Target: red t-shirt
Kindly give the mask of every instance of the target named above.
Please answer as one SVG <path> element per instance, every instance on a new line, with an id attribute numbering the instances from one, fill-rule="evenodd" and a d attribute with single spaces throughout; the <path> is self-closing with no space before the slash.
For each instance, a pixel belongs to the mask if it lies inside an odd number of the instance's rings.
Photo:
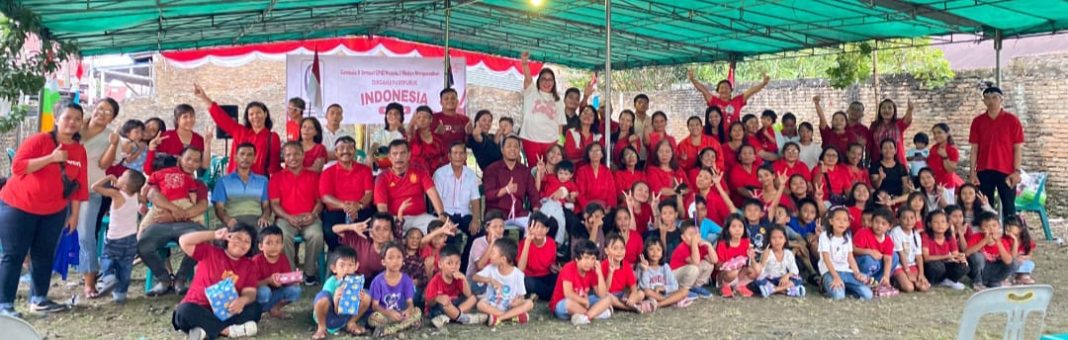
<path id="1" fill-rule="evenodd" d="M 470 122 L 470 118 L 465 115 L 460 113 L 450 114 L 439 112 L 432 115 L 431 130 L 437 132 L 439 126 L 442 126 L 442 130 L 436 134 L 442 139 L 442 145 L 447 147 L 456 141 L 464 141 L 466 136 L 466 125 Z"/>
<path id="2" fill-rule="evenodd" d="M 669 264 L 672 270 L 675 270 L 688 264 L 687 260 L 689 259 L 692 254 L 690 246 L 684 243 L 680 243 L 674 250 L 671 256 Z M 704 259 L 708 254 L 708 248 L 702 245 L 698 245 L 699 258 Z"/>
<path id="3" fill-rule="evenodd" d="M 595 271 L 592 269 L 584 273 L 580 273 L 576 261 L 570 261 L 561 269 L 556 282 L 550 303 L 550 308 L 555 309 L 556 304 L 561 300 L 565 299 L 565 295 L 563 289 L 563 282 L 570 282 L 572 286 L 572 291 L 582 297 L 586 297 L 591 291 L 595 291 L 596 287 L 599 282 Z"/>
<path id="4" fill-rule="evenodd" d="M 704 197 L 706 204 L 706 217 L 710 219 L 719 225 L 722 225 L 726 219 L 732 212 L 717 190 L 715 189 L 710 189 Z M 696 190 L 688 194 L 685 201 L 685 207 L 688 207 L 694 203 L 696 195 L 701 194 Z M 695 216 L 690 216 L 688 217 L 692 218 Z"/>
<path id="5" fill-rule="evenodd" d="M 614 294 L 624 292 L 627 287 L 635 286 L 638 283 L 634 273 L 632 264 L 622 260 L 621 267 L 614 271 L 612 274 L 611 284 L 608 288 L 608 292 Z M 603 275 L 608 275 L 609 271 L 609 260 L 605 258 L 600 264 Z M 608 281 L 608 277 L 604 278 Z"/>
<path id="6" fill-rule="evenodd" d="M 579 194 L 577 202 L 576 210 L 580 210 L 591 202 L 599 202 L 607 208 L 614 208 L 617 204 L 618 192 L 614 178 L 609 168 L 601 164 L 597 164 L 598 172 L 595 176 L 593 169 L 594 165 L 584 165 L 578 169 L 574 181 L 577 186 Z"/>
<path id="7" fill-rule="evenodd" d="M 327 159 L 327 151 L 325 147 L 321 144 L 314 144 L 312 148 L 304 152 L 303 166 L 307 168 L 311 167 L 317 159 L 322 159 L 325 166 Z"/>
<path id="8" fill-rule="evenodd" d="M 626 252 L 623 261 L 629 263 L 637 263 L 644 250 L 644 241 L 641 234 L 635 230 L 632 229 L 629 233 L 625 243 Z"/>
<path id="9" fill-rule="evenodd" d="M 422 167 L 426 172 L 431 173 L 448 162 L 447 155 L 447 145 L 444 144 L 441 136 L 434 134 L 430 142 L 426 142 L 420 137 L 418 133 L 414 133 L 410 139 L 411 154 L 410 155 L 410 163 L 411 167 Z"/>
<path id="10" fill-rule="evenodd" d="M 856 142 L 861 143 L 866 145 L 871 143 L 868 142 L 870 136 L 870 132 L 867 126 L 861 123 L 854 124 L 847 124 L 846 131 L 850 135 L 850 143 Z"/>
<path id="11" fill-rule="evenodd" d="M 702 134 L 700 144 L 694 145 L 691 138 L 687 136 L 678 143 L 676 150 L 680 167 L 685 171 L 696 168 L 696 165 L 699 160 L 699 156 L 701 151 L 707 148 L 714 149 L 716 156 L 716 166 L 723 169 L 724 163 L 724 158 L 721 144 L 713 137 Z"/>
<path id="12" fill-rule="evenodd" d="M 741 203 L 745 200 L 743 196 L 737 192 L 737 189 L 749 187 L 758 189 L 763 187 L 762 186 L 757 175 L 758 165 L 750 165 L 750 171 L 747 171 L 744 166 L 740 165 L 732 168 L 728 176 L 729 187 L 724 189 L 729 190 L 730 195 L 736 206 L 741 206 Z"/>
<path id="13" fill-rule="evenodd" d="M 954 163 L 960 161 L 959 151 L 953 144 L 946 144 L 946 153 L 948 157 L 943 158 L 938 151 L 942 148 L 942 144 L 935 143 L 930 149 L 929 155 L 927 159 L 927 167 L 931 169 L 937 184 L 942 185 L 950 189 L 956 189 L 964 183 L 962 179 L 954 172 L 948 172 L 944 165 L 944 160 L 947 158 Z"/>
<path id="14" fill-rule="evenodd" d="M 840 159 L 844 159 L 844 155 L 848 149 L 848 147 L 851 143 L 856 142 L 856 135 L 848 132 L 848 130 L 840 134 L 836 133 L 833 129 L 828 127 L 829 128 L 820 128 L 823 149 L 827 149 L 833 147 L 839 151 Z"/>
<path id="15" fill-rule="evenodd" d="M 959 251 L 958 242 L 955 236 L 949 235 L 948 238 L 944 239 L 942 244 L 938 244 L 925 233 L 922 238 L 922 246 L 928 250 L 928 254 L 934 256 L 948 255 L 955 251 Z"/>
<path id="16" fill-rule="evenodd" d="M 233 140 L 230 152 L 231 160 L 228 164 L 227 172 L 233 172 L 237 164 L 234 160 L 239 145 L 246 142 L 254 145 L 256 152 L 256 157 L 250 171 L 264 176 L 281 170 L 281 142 L 278 135 L 269 129 L 264 128 L 257 133 L 250 128 L 240 124 L 225 113 L 217 104 L 213 103 L 209 111 L 210 115 L 218 127 L 232 136 Z M 268 148 L 268 139 L 270 143 Z"/>
<path id="17" fill-rule="evenodd" d="M 649 229 L 649 225 L 652 219 L 652 211 L 653 207 L 648 203 L 639 203 L 639 209 L 633 212 L 635 221 L 635 230 L 640 233 L 644 235 L 647 230 Z"/>
<path id="18" fill-rule="evenodd" d="M 813 176 L 816 177 L 818 176 L 823 183 L 824 187 L 824 200 L 829 200 L 831 195 L 846 195 L 851 188 L 853 184 L 854 179 L 850 170 L 847 166 L 841 165 L 836 165 L 834 168 L 825 173 L 820 170 L 814 171 Z M 819 166 L 817 169 L 821 169 Z"/>
<path id="19" fill-rule="evenodd" d="M 277 273 L 288 273 L 293 271 L 293 270 L 287 257 L 282 253 L 274 263 L 270 263 L 263 253 L 260 253 L 252 258 L 252 262 L 256 269 L 258 274 L 256 277 L 257 282 L 261 281 Z"/>
<path id="20" fill-rule="evenodd" d="M 436 249 L 431 245 L 428 244 L 420 249 L 419 254 L 420 258 L 424 259 L 431 258 L 434 266 L 431 271 L 433 273 L 438 273 L 440 270 L 439 266 L 440 258 L 440 249 Z"/>
<path id="21" fill-rule="evenodd" d="M 207 199 L 207 187 L 202 183 L 180 169 L 180 167 L 171 167 L 153 173 L 149 177 L 147 183 L 151 186 L 156 186 L 161 194 L 169 201 L 175 201 L 183 199 L 189 199 L 194 203 Z M 191 194 L 195 195 L 195 200 L 190 198 Z"/>
<path id="22" fill-rule="evenodd" d="M 654 132 L 650 132 L 648 138 L 646 142 L 646 150 L 648 150 L 650 157 L 656 157 L 656 148 L 657 144 L 659 144 L 661 140 L 667 140 L 668 144 L 673 150 L 677 158 L 677 153 L 674 149 L 677 143 L 673 137 L 666 133 Z"/>
<path id="23" fill-rule="evenodd" d="M 282 208 L 287 214 L 294 215 L 308 213 L 312 212 L 316 204 L 319 200 L 318 188 L 319 184 L 319 178 L 317 173 L 303 170 L 299 174 L 295 174 L 287 168 L 276 173 L 272 176 L 268 185 L 268 197 L 272 200 L 278 199 Z"/>
<path id="24" fill-rule="evenodd" d="M 191 257 L 198 262 L 187 294 L 183 297 L 182 303 L 191 303 L 209 308 L 210 304 L 205 293 L 206 288 L 211 286 L 226 278 L 232 278 L 239 295 L 244 288 L 256 288 L 258 283 L 258 271 L 250 258 L 244 257 L 235 260 L 229 257 L 224 250 L 207 243 L 197 244 Z"/>
<path id="25" fill-rule="evenodd" d="M 886 234 L 883 235 L 883 240 L 879 241 L 871 228 L 863 228 L 855 234 L 854 233 L 853 244 L 855 249 L 874 249 L 885 255 L 891 256 L 893 255 L 894 245 L 892 238 Z"/>
<path id="26" fill-rule="evenodd" d="M 344 202 L 351 201 L 358 201 L 364 197 L 367 193 L 373 192 L 374 188 L 373 181 L 373 177 L 370 167 L 354 162 L 353 161 L 352 168 L 346 169 L 339 163 L 324 169 L 320 176 L 318 186 L 319 194 L 323 197 L 330 195 L 339 200 Z M 338 209 L 328 208 L 330 210 L 335 211 Z"/>
<path id="27" fill-rule="evenodd" d="M 541 277 L 550 274 L 551 270 L 551 266 L 555 263 L 557 247 L 554 240 L 550 237 L 546 237 L 545 243 L 540 246 L 533 242 L 531 244 L 527 261 L 526 269 L 523 271 L 526 277 Z M 518 243 L 517 259 L 523 255 L 523 246 L 525 243 L 525 239 Z"/>
<path id="28" fill-rule="evenodd" d="M 427 285 L 425 289 L 425 301 L 433 301 L 439 296 L 448 296 L 450 300 L 452 300 L 462 296 L 465 282 L 465 280 L 460 280 L 453 278 L 450 283 L 446 283 L 441 273 L 437 273 L 432 278 Z M 425 311 L 429 311 L 430 306 L 427 302 Z"/>
<path id="29" fill-rule="evenodd" d="M 807 183 L 812 181 L 812 172 L 807 165 L 799 160 L 792 165 L 789 165 L 785 159 L 781 159 L 774 162 L 773 165 L 774 172 L 777 174 L 785 172 L 787 179 L 795 175 L 801 175 Z"/>
<path id="30" fill-rule="evenodd" d="M 738 257 L 747 257 L 750 244 L 749 238 L 742 238 L 737 246 L 735 247 L 730 246 L 730 242 L 726 240 L 720 240 L 717 242 L 716 249 L 717 259 L 721 264 Z"/>
<path id="31" fill-rule="evenodd" d="M 996 244 L 985 246 L 980 249 L 987 261 L 994 261 L 998 259 L 1000 255 L 1000 253 Z M 967 241 L 966 243 L 969 248 L 981 242 L 985 239 L 985 234 L 981 233 L 974 233 L 967 236 Z M 1007 251 L 1011 253 L 1012 239 L 1004 235 L 1000 240 Z"/>
<path id="32" fill-rule="evenodd" d="M 286 133 L 287 141 L 300 141 L 300 127 L 301 123 L 300 120 L 292 120 L 287 118 L 286 123 Z"/>
<path id="33" fill-rule="evenodd" d="M 565 188 L 569 196 L 573 192 L 579 192 L 579 189 L 577 185 L 574 181 L 561 182 L 557 176 L 550 175 L 543 178 L 543 182 L 542 189 L 540 194 L 542 199 L 548 199 L 557 191 L 561 188 Z M 562 200 L 566 202 L 566 199 Z"/>
<path id="34" fill-rule="evenodd" d="M 722 109 L 723 114 L 722 125 L 724 126 L 728 126 L 735 121 L 738 121 L 743 107 L 747 104 L 747 101 L 744 95 L 738 95 L 732 98 L 728 101 L 724 100 L 717 96 L 713 96 L 708 102 L 708 106 L 716 106 Z"/>
<path id="35" fill-rule="evenodd" d="M 26 139 L 19 147 L 12 161 L 12 176 L 0 192 L 0 198 L 8 205 L 29 213 L 39 215 L 49 215 L 57 213 L 65 209 L 70 201 L 62 197 L 63 188 L 59 163 L 51 163 L 34 172 L 28 172 L 29 160 L 50 155 L 56 148 L 50 133 L 38 133 Z M 71 196 L 72 201 L 87 201 L 89 196 L 88 189 L 92 183 L 88 183 L 87 166 L 93 166 L 87 162 L 87 156 L 84 147 L 78 143 L 61 144 L 61 149 L 67 152 L 67 160 L 64 167 L 68 178 L 78 183 L 79 187 Z"/>
<path id="36" fill-rule="evenodd" d="M 622 195 L 622 193 L 630 191 L 635 183 L 639 181 L 645 181 L 645 172 L 640 170 L 628 171 L 630 170 L 617 170 L 613 172 L 613 178 L 617 191 L 616 195 Z"/>
<path id="37" fill-rule="evenodd" d="M 863 209 L 855 206 L 848 206 L 847 211 L 850 217 L 850 230 L 851 234 L 855 235 L 862 229 L 871 229 L 864 226 L 862 218 Z"/>
<path id="38" fill-rule="evenodd" d="M 872 141 L 866 145 L 872 163 L 881 162 L 881 141 L 888 138 L 894 140 L 896 146 L 898 161 L 903 164 L 907 164 L 907 160 L 905 156 L 906 149 L 903 143 L 903 135 L 910 124 L 901 119 L 898 119 L 892 122 L 886 122 L 880 125 L 873 124 L 869 131 L 869 138 L 866 140 Z"/>
<path id="39" fill-rule="evenodd" d="M 175 157 L 180 158 L 182 152 L 187 145 L 182 142 L 176 130 L 163 131 L 161 137 L 161 141 L 156 150 L 148 150 L 146 154 L 146 158 L 143 169 L 145 174 L 148 175 L 155 171 L 161 169 L 154 169 L 152 165 L 156 157 L 156 153 L 164 153 Z M 202 136 L 194 132 L 188 145 L 198 150 L 204 150 L 204 141 Z"/>
<path id="40" fill-rule="evenodd" d="M 673 188 L 676 181 L 679 183 L 685 183 L 686 179 L 685 173 L 680 170 L 665 171 L 659 167 L 653 166 L 646 167 L 646 176 L 647 184 L 649 185 L 651 194 L 659 193 L 664 188 Z"/>
<path id="41" fill-rule="evenodd" d="M 1018 118 L 1013 114 L 1002 109 L 997 118 L 992 118 L 984 112 L 974 118 L 970 127 L 969 143 L 978 145 L 978 151 L 972 149 L 972 152 L 977 152 L 976 171 L 993 170 L 1006 174 L 1010 174 L 1016 170 L 1013 166 L 1014 158 L 1014 145 L 1024 143 L 1024 136 L 1022 126 Z"/>
<path id="42" fill-rule="evenodd" d="M 374 189 L 374 204 L 387 204 L 389 213 L 396 215 L 404 199 L 411 199 L 410 205 L 403 214 L 410 216 L 423 214 L 427 212 L 424 196 L 429 189 L 435 187 L 431 177 L 424 169 L 410 167 L 405 174 L 398 175 L 390 169 L 383 171 L 377 178 Z"/>

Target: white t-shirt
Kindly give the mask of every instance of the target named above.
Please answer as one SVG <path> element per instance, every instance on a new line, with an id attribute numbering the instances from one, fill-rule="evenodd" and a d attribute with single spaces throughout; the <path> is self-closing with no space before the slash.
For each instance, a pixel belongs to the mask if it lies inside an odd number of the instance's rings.
<path id="1" fill-rule="evenodd" d="M 900 260 L 903 266 L 906 265 L 910 266 L 917 264 L 915 260 L 917 255 L 921 254 L 922 242 L 920 233 L 914 229 L 911 234 L 907 234 L 899 225 L 891 230 L 890 234 L 895 246 L 894 252 L 904 252 L 906 258 L 901 258 Z"/>
<path id="2" fill-rule="evenodd" d="M 128 195 L 120 190 L 120 194 L 124 197 L 124 202 L 122 206 L 116 206 L 113 200 L 110 209 L 110 220 L 106 235 L 106 238 L 112 240 L 119 239 L 136 234 L 138 226 L 139 194 Z"/>
<path id="3" fill-rule="evenodd" d="M 331 132 L 324 122 L 322 126 L 323 130 L 323 136 L 322 143 L 328 152 L 333 152 L 337 139 L 343 136 L 348 136 L 354 138 L 353 132 L 353 128 L 351 125 L 347 125 L 341 124 L 336 132 Z"/>
<path id="4" fill-rule="evenodd" d="M 799 156 L 799 160 L 807 165 L 810 170 L 819 164 L 819 157 L 823 150 L 820 144 L 813 141 L 809 144 L 807 146 L 798 142 L 800 149 Z"/>
<path id="5" fill-rule="evenodd" d="M 559 141 L 561 126 L 566 124 L 566 116 L 564 112 L 564 105 L 562 95 L 560 100 L 554 100 L 553 94 L 541 92 L 537 88 L 536 78 L 523 92 L 523 110 L 522 122 L 519 137 L 523 139 L 541 143 L 555 143 Z"/>
<path id="6" fill-rule="evenodd" d="M 103 155 L 107 151 L 109 144 L 109 137 L 113 132 L 110 128 L 105 128 L 98 134 L 91 139 L 82 139 L 81 142 L 86 152 L 86 159 L 88 163 L 87 167 L 88 183 L 92 184 L 99 180 L 105 176 L 105 169 L 101 169 L 98 164 Z"/>
<path id="7" fill-rule="evenodd" d="M 381 147 L 382 146 L 388 146 L 392 141 L 400 139 L 404 139 L 404 135 L 398 131 L 387 131 L 384 127 L 380 127 L 374 131 L 371 135 L 370 141 L 372 145 L 377 144 Z M 370 154 L 372 155 L 378 150 L 371 150 Z"/>
<path id="8" fill-rule="evenodd" d="M 764 279 L 769 278 L 778 278 L 788 274 L 799 275 L 799 269 L 797 265 L 795 257 L 792 251 L 784 248 L 782 261 L 780 261 L 774 256 L 774 252 L 767 250 L 763 256 L 768 257 L 767 265 L 763 268 L 759 277 Z"/>
<path id="9" fill-rule="evenodd" d="M 500 273 L 496 265 L 491 264 L 479 271 L 477 275 L 483 277 L 490 278 L 499 281 L 502 285 L 499 291 L 487 284 L 486 290 L 483 294 L 482 298 L 490 304 L 500 310 L 508 310 L 516 296 L 522 298 L 526 293 L 524 281 L 525 276 L 523 272 L 516 267 L 512 267 L 512 272 L 506 276 Z"/>
<path id="10" fill-rule="evenodd" d="M 826 252 L 830 253 L 831 262 L 837 272 L 844 272 L 853 273 L 849 265 L 849 257 L 853 251 L 853 247 L 852 242 L 844 237 L 828 237 L 827 233 L 824 232 L 819 235 L 818 251 L 820 252 L 820 259 L 818 264 L 818 268 L 821 275 L 828 273 L 828 268 L 823 258 L 822 253 Z"/>

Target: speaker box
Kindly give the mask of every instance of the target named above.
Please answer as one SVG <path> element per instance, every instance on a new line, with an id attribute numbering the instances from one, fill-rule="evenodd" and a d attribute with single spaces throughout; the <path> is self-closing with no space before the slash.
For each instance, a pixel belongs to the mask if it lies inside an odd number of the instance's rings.
<path id="1" fill-rule="evenodd" d="M 220 108 L 226 112 L 226 114 L 239 124 L 243 124 L 238 118 L 238 111 L 239 109 L 237 105 L 220 105 Z M 232 139 L 232 136 L 217 126 L 216 125 L 215 139 Z"/>

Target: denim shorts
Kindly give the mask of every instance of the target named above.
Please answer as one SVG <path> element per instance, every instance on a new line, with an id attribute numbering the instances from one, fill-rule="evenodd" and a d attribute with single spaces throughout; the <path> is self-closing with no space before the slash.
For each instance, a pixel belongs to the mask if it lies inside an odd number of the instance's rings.
<path id="1" fill-rule="evenodd" d="M 562 320 L 568 320 L 571 316 L 567 310 L 567 303 L 568 299 L 565 298 L 557 302 L 554 309 L 554 315 L 558 318 Z M 599 296 L 595 295 L 588 295 L 589 306 L 591 307 L 596 304 L 599 300 Z"/>

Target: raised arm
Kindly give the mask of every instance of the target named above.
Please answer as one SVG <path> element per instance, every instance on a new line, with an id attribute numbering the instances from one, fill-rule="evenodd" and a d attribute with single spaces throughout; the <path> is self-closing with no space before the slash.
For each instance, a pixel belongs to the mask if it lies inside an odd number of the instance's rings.
<path id="1" fill-rule="evenodd" d="M 715 95 L 707 88 L 707 86 L 702 83 L 696 78 L 692 69 L 689 69 L 687 74 L 689 80 L 697 91 L 701 93 L 706 103 L 710 101 Z"/>
<path id="2" fill-rule="evenodd" d="M 530 69 L 529 64 L 529 52 L 524 50 L 521 54 L 521 58 L 520 60 L 524 78 L 523 83 L 523 89 L 528 88 L 532 84 L 533 80 Z"/>
<path id="3" fill-rule="evenodd" d="M 819 124 L 818 129 L 823 130 L 821 129 L 826 129 L 831 128 L 826 118 L 823 108 L 821 104 L 821 97 L 822 96 L 818 95 L 813 97 L 813 101 L 817 115 L 819 120 Z"/>
<path id="4" fill-rule="evenodd" d="M 770 77 L 766 74 L 763 74 L 763 78 L 761 83 L 746 90 L 743 93 L 744 98 L 747 100 L 752 96 L 764 89 L 768 85 L 770 81 Z"/>

